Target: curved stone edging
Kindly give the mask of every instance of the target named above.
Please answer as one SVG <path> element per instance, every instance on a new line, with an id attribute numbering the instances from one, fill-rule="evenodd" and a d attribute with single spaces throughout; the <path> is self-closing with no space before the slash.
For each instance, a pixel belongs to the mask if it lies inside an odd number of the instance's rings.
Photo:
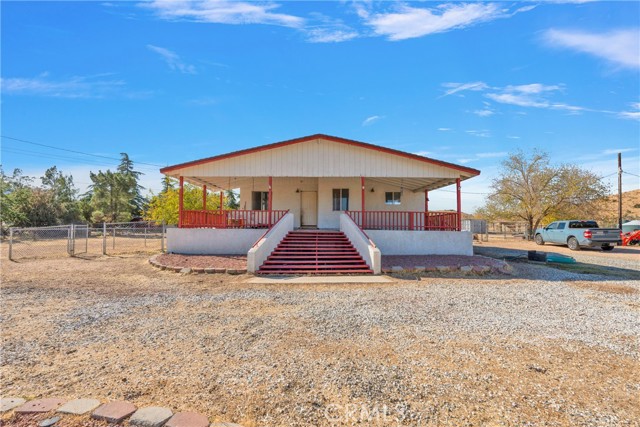
<path id="1" fill-rule="evenodd" d="M 226 274 L 233 275 L 246 274 L 248 270 L 244 269 L 235 269 L 217 268 L 187 267 L 173 266 L 167 265 L 160 263 L 157 259 L 159 255 L 155 255 L 149 258 L 149 263 L 153 266 L 159 269 L 164 270 L 171 271 L 183 274 Z"/>

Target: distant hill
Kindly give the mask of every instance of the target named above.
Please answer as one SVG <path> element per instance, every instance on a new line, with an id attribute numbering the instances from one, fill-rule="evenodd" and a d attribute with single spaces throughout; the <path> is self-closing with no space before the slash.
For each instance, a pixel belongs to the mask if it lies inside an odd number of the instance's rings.
<path id="1" fill-rule="evenodd" d="M 624 192 L 622 193 L 622 204 L 623 222 L 631 220 L 640 219 L 640 189 Z M 618 217 L 618 196 L 616 194 L 610 196 L 601 203 L 601 212 L 596 219 L 603 223 L 602 225 L 617 225 Z"/>

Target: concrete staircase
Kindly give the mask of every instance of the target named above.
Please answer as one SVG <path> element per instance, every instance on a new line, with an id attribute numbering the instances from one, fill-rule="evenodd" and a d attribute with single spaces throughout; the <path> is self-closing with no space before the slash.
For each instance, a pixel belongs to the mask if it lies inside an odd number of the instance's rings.
<path id="1" fill-rule="evenodd" d="M 296 230 L 288 233 L 260 267 L 256 273 L 261 275 L 276 274 L 373 274 L 373 272 L 342 231 L 305 230 Z"/>

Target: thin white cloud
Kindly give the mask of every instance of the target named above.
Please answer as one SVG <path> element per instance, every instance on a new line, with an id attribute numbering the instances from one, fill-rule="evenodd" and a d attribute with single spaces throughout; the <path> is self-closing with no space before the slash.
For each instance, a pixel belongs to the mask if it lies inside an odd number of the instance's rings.
<path id="1" fill-rule="evenodd" d="M 638 149 L 634 148 L 615 148 L 613 149 L 607 149 L 603 151 L 602 152 L 603 155 L 609 155 L 613 154 L 629 152 L 635 151 Z"/>
<path id="2" fill-rule="evenodd" d="M 358 32 L 346 28 L 324 27 L 317 27 L 313 28 L 308 28 L 304 30 L 307 36 L 307 41 L 315 43 L 334 43 L 347 41 L 359 36 Z"/>
<path id="3" fill-rule="evenodd" d="M 383 116 L 374 115 L 374 116 L 367 117 L 362 123 L 362 126 L 369 126 L 375 123 L 383 118 Z"/>
<path id="4" fill-rule="evenodd" d="M 466 133 L 471 135 L 473 136 L 487 138 L 491 136 L 491 134 L 489 130 L 467 130 Z"/>
<path id="5" fill-rule="evenodd" d="M 609 62 L 625 68 L 640 68 L 640 29 L 636 28 L 634 29 L 621 29 L 612 31 L 605 33 L 592 33 L 584 31 L 549 29 L 544 34 L 544 39 L 546 43 L 554 47 L 571 49 L 579 52 L 586 53 L 604 59 Z"/>
<path id="6" fill-rule="evenodd" d="M 126 84 L 123 80 L 109 79 L 103 79 L 108 75 L 90 76 L 77 76 L 71 77 L 65 80 L 54 80 L 50 79 L 47 73 L 45 73 L 33 78 L 4 78 L 0 79 L 1 92 L 10 95 L 25 95 L 40 96 L 62 98 L 104 98 L 108 96 L 121 95 Z"/>
<path id="7" fill-rule="evenodd" d="M 623 119 L 640 120 L 640 102 L 636 102 L 638 103 L 631 103 L 630 105 L 633 111 L 623 111 L 618 113 L 618 116 Z"/>
<path id="8" fill-rule="evenodd" d="M 466 164 L 475 161 L 479 160 L 478 159 L 470 158 L 460 158 L 462 159 L 457 159 L 457 162 L 461 164 Z"/>
<path id="9" fill-rule="evenodd" d="M 196 74 L 196 70 L 194 66 L 184 63 L 176 53 L 168 49 L 161 47 L 148 44 L 147 47 L 150 50 L 160 55 L 170 68 L 179 72 L 187 74 Z"/>
<path id="10" fill-rule="evenodd" d="M 298 28 L 302 27 L 305 21 L 302 17 L 274 12 L 280 5 L 271 3 L 218 0 L 175 1 L 155 0 L 150 2 L 143 2 L 141 6 L 152 10 L 160 17 L 164 19 L 177 20 L 183 19 L 199 22 L 226 24 L 264 24 Z"/>
<path id="11" fill-rule="evenodd" d="M 508 155 L 508 153 L 506 152 L 485 152 L 483 153 L 478 153 L 475 155 L 479 158 L 495 158 L 504 157 Z"/>
<path id="12" fill-rule="evenodd" d="M 436 130 L 445 132 L 449 131 L 451 131 L 454 129 L 443 127 L 439 128 Z"/>
<path id="13" fill-rule="evenodd" d="M 385 36 L 390 40 L 394 41 L 418 37 L 468 27 L 478 23 L 485 22 L 504 17 L 509 16 L 508 12 L 496 3 L 467 3 L 465 4 L 446 4 L 429 8 L 418 8 L 402 4 L 393 12 L 368 15 L 362 14 L 366 19 L 365 23 L 373 28 L 374 32 L 378 35 Z"/>
<path id="14" fill-rule="evenodd" d="M 519 136 L 511 135 L 507 135 L 507 138 L 510 139 L 521 139 L 521 137 Z"/>
<path id="15" fill-rule="evenodd" d="M 441 97 L 452 95 L 459 92 L 466 91 L 483 91 L 489 88 L 484 82 L 457 83 L 453 82 L 448 82 L 441 85 L 447 89 Z"/>
<path id="16" fill-rule="evenodd" d="M 481 110 L 475 110 L 474 109 L 473 114 L 477 115 L 481 117 L 488 117 L 496 113 L 492 110 L 488 108 L 485 108 Z"/>

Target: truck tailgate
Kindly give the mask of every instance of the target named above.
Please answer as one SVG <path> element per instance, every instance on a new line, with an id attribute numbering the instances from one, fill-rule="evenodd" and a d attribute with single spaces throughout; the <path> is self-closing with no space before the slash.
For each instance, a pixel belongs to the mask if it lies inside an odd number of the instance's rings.
<path id="1" fill-rule="evenodd" d="M 616 229 L 590 229 L 592 236 L 590 240 L 597 242 L 604 242 L 615 243 L 621 240 L 620 234 L 620 230 Z"/>

